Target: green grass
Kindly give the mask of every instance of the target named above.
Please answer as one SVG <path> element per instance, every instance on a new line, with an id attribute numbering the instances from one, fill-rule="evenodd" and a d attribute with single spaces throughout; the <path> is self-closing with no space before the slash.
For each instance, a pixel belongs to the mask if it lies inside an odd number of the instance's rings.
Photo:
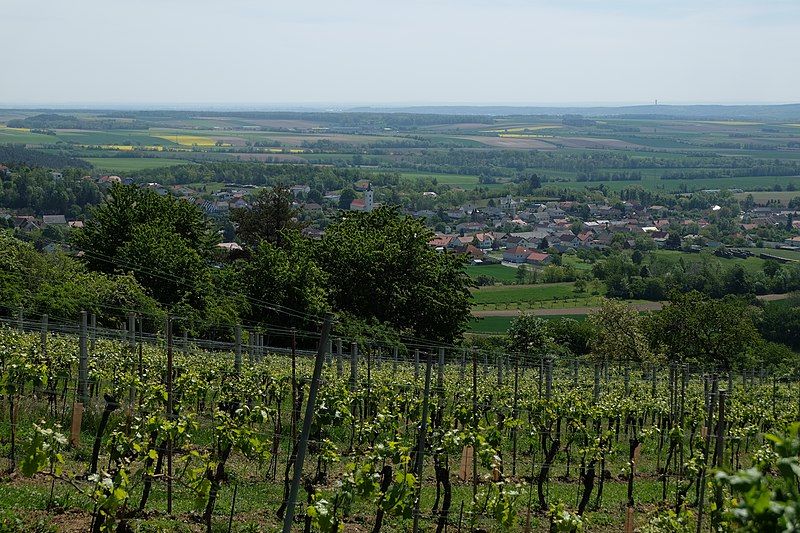
<path id="1" fill-rule="evenodd" d="M 149 169 L 166 167 L 191 163 L 187 160 L 163 158 L 143 158 L 107 157 L 105 158 L 82 158 L 86 161 L 93 165 L 96 170 L 102 171 L 119 172 L 145 170 Z"/>
<path id="2" fill-rule="evenodd" d="M 509 329 L 511 322 L 515 317 L 509 316 L 492 316 L 488 317 L 476 317 L 471 320 L 468 326 L 468 331 L 474 333 L 486 333 L 503 334 Z"/>
<path id="3" fill-rule="evenodd" d="M 576 255 L 568 254 L 562 254 L 562 266 L 572 266 L 575 270 L 582 271 L 587 271 L 591 270 L 592 266 L 591 264 L 585 262 Z"/>
<path id="4" fill-rule="evenodd" d="M 763 253 L 783 258 L 796 260 L 800 261 L 800 251 L 790 250 L 784 250 L 769 248 L 745 248 L 758 256 Z"/>
<path id="5" fill-rule="evenodd" d="M 715 256 L 710 250 L 704 250 L 700 253 L 688 253 L 680 251 L 666 250 L 657 250 L 650 253 L 654 258 L 674 264 L 682 259 L 687 265 L 696 264 L 707 262 L 713 265 L 714 263 L 718 264 L 724 269 L 728 269 L 738 264 L 742 266 L 747 272 L 756 272 L 762 270 L 765 260 L 758 257 L 750 257 L 745 259 L 737 258 L 723 258 Z"/>
<path id="6" fill-rule="evenodd" d="M 474 279 L 481 275 L 490 276 L 501 282 L 506 282 L 511 283 L 515 282 L 516 278 L 517 268 L 509 267 L 499 264 L 490 264 L 477 266 L 471 265 L 466 267 L 465 270 L 470 277 Z"/>
<path id="7" fill-rule="evenodd" d="M 60 139 L 56 136 L 34 133 L 32 133 L 27 130 L 10 129 L 0 125 L 0 144 L 12 143 L 13 144 L 21 143 L 30 144 L 56 144 Z"/>
<path id="8" fill-rule="evenodd" d="M 467 332 L 477 334 L 504 334 L 510 328 L 511 322 L 517 317 L 511 316 L 490 316 L 486 317 L 473 317 L 469 323 Z M 541 315 L 541 318 L 547 320 L 557 320 L 563 318 L 569 318 L 577 321 L 581 321 L 585 320 L 587 315 Z"/>
<path id="9" fill-rule="evenodd" d="M 572 282 L 559 283 L 528 285 L 516 285 L 484 287 L 472 290 L 475 305 L 480 306 L 499 304 L 553 301 L 569 299 L 589 300 L 590 295 L 586 292 L 580 293 L 575 290 Z"/>
<path id="10" fill-rule="evenodd" d="M 752 195 L 753 199 L 756 204 L 765 204 L 771 200 L 776 200 L 785 206 L 794 198 L 800 196 L 800 191 L 757 191 L 755 192 L 744 192 L 735 194 L 735 197 L 740 200 L 747 199 L 748 195 Z"/>

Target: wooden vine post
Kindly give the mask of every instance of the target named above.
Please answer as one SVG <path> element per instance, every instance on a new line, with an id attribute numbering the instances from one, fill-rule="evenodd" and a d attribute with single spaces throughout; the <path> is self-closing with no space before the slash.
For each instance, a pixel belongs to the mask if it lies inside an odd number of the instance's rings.
<path id="1" fill-rule="evenodd" d="M 174 419 L 173 406 L 173 346 L 172 317 L 168 315 L 166 322 L 167 360 L 166 386 L 167 394 L 167 400 L 166 413 L 168 421 L 171 423 Z M 167 449 L 167 514 L 172 515 L 173 499 L 173 442 L 170 434 L 167 439 L 166 445 Z M 237 328 L 237 334 L 241 330 Z"/>
<path id="2" fill-rule="evenodd" d="M 477 435 L 479 422 L 478 413 L 478 405 L 477 376 L 478 372 L 477 368 L 478 364 L 477 357 L 477 351 L 473 350 L 472 365 L 472 421 L 471 419 L 473 433 Z M 472 494 L 474 499 L 477 493 L 478 476 L 477 461 L 477 455 L 473 445 L 472 456 Z"/>
<path id="3" fill-rule="evenodd" d="M 136 352 L 136 315 L 131 312 L 128 316 L 128 330 L 129 344 L 131 356 L 131 361 L 133 364 Z M 129 402 L 128 411 L 129 415 L 132 414 L 136 400 L 136 383 L 131 383 L 128 394 L 128 404 Z M 137 371 L 137 376 L 141 379 L 141 376 Z"/>
<path id="4" fill-rule="evenodd" d="M 321 336 L 315 360 L 314 368 L 299 441 L 297 445 L 297 452 L 293 472 L 293 478 L 289 493 L 283 526 L 283 533 L 291 533 L 292 526 L 299 489 L 301 483 L 305 458 L 315 407 L 316 399 L 320 384 L 322 371 L 325 360 L 325 353 L 332 322 L 332 315 L 328 314 L 324 319 Z"/>
<path id="5" fill-rule="evenodd" d="M 593 395 L 593 399 L 596 403 L 599 399 L 600 395 L 600 366 L 596 363 L 594 366 L 594 380 Z"/>
<path id="6" fill-rule="evenodd" d="M 43 314 L 41 318 L 41 346 L 42 354 L 46 359 L 48 350 L 48 331 L 49 327 L 48 322 L 48 314 Z"/>
<path id="7" fill-rule="evenodd" d="M 514 420 L 514 425 L 512 428 L 512 476 L 516 476 L 517 451 L 518 437 L 518 430 L 516 422 L 519 416 L 518 408 L 519 390 L 519 354 L 516 354 L 514 364 L 514 386 L 512 412 L 512 417 Z"/>
<path id="8" fill-rule="evenodd" d="M 241 373 L 242 354 L 242 348 L 241 344 L 242 338 L 242 332 L 241 325 L 237 324 L 235 328 L 234 365 L 235 374 L 238 375 Z"/>
<path id="9" fill-rule="evenodd" d="M 422 416 L 418 432 L 417 452 L 414 471 L 416 478 L 416 484 L 413 515 L 413 533 L 417 533 L 419 529 L 420 501 L 424 460 L 424 454 L 427 435 L 427 421 L 429 409 L 429 402 L 432 359 L 432 354 L 428 353 L 426 368 L 423 398 L 423 403 Z"/>
<path id="10" fill-rule="evenodd" d="M 341 378 L 343 374 L 343 355 L 342 348 L 343 346 L 341 338 L 336 338 L 336 364 L 337 378 Z"/>

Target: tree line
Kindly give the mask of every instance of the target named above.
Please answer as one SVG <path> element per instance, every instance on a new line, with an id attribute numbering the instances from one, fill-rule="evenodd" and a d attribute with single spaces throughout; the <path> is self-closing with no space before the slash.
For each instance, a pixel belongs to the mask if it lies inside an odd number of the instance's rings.
<path id="1" fill-rule="evenodd" d="M 303 237 L 288 190 L 259 190 L 250 207 L 231 213 L 243 250 L 226 253 L 215 246 L 220 237 L 216 229 L 195 204 L 133 186 L 114 185 L 103 203 L 93 209 L 84 229 L 74 231 L 68 243 L 74 252 L 71 256 L 58 253 L 35 262 L 26 260 L 34 247 L 3 235 L 14 251 L 0 281 L 4 311 L 13 315 L 20 308 L 29 313 L 49 312 L 54 316 L 69 316 L 77 308 L 91 310 L 102 320 L 120 315 L 120 309 L 144 309 L 180 316 L 191 332 L 211 335 L 221 327 L 248 321 L 309 329 L 327 311 L 337 312 L 338 326 L 353 335 L 366 330 L 409 335 L 450 342 L 460 336 L 470 318 L 470 281 L 464 270 L 462 256 L 437 253 L 426 244 L 433 234 L 423 223 L 387 207 L 368 213 L 344 213 L 328 227 L 324 237 L 319 241 Z M 49 286 L 37 283 L 57 269 L 81 273 L 76 282 L 54 275 Z M 126 291 L 101 290 L 94 285 L 125 282 Z M 125 301 L 115 301 L 113 295 L 129 295 Z"/>
<path id="2" fill-rule="evenodd" d="M 754 305 L 748 299 L 731 295 L 718 299 L 694 291 L 675 293 L 661 311 L 643 314 L 621 301 L 604 300 L 599 310 L 583 321 L 566 318 L 548 320 L 526 313 L 513 320 L 507 334 L 482 343 L 527 354 L 563 357 L 588 357 L 601 363 L 677 364 L 724 371 L 743 371 L 761 369 L 774 374 L 795 373 L 800 356 L 796 351 L 800 346 L 800 311 L 796 302 L 772 302 Z"/>
<path id="3" fill-rule="evenodd" d="M 54 178 L 49 170 L 42 168 L 31 168 L 22 166 L 13 168 L 10 174 L 0 173 L 0 207 L 13 209 L 36 215 L 49 214 L 64 214 L 71 218 L 77 218 L 85 213 L 87 207 L 98 204 L 102 199 L 102 193 L 93 179 L 84 179 L 85 170 L 70 168 L 60 171 L 61 179 Z"/>
<path id="4" fill-rule="evenodd" d="M 38 150 L 28 149 L 21 145 L 9 144 L 0 144 L 0 164 L 12 167 L 41 167 L 53 169 L 72 168 L 91 169 L 92 165 L 85 161 L 71 156 L 60 154 L 55 154 Z"/>

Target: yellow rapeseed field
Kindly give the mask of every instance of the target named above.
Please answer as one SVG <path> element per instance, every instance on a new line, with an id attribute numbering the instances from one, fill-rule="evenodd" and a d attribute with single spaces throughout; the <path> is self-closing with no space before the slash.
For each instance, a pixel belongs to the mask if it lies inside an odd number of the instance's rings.
<path id="1" fill-rule="evenodd" d="M 180 145 L 191 146 L 214 146 L 216 142 L 215 138 L 203 136 L 180 134 L 158 134 L 153 136 L 174 142 Z"/>

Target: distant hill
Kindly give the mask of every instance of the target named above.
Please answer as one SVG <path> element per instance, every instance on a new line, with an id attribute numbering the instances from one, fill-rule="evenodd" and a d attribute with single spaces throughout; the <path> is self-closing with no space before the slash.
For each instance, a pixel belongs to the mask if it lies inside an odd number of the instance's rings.
<path id="1" fill-rule="evenodd" d="M 55 113 L 43 113 L 21 119 L 16 119 L 8 121 L 7 126 L 14 128 L 22 128 L 46 130 L 61 129 L 100 130 L 121 129 L 139 129 L 147 127 L 147 124 L 137 121 L 109 119 L 82 119 L 75 116 Z"/>
<path id="2" fill-rule="evenodd" d="M 554 107 L 536 106 L 422 106 L 400 107 L 361 107 L 350 109 L 351 112 L 366 113 L 406 113 L 458 115 L 520 116 L 541 115 L 580 115 L 588 117 L 630 117 L 726 120 L 746 119 L 751 120 L 787 121 L 800 119 L 800 104 L 777 104 L 775 105 L 654 105 L 581 107 L 577 106 Z"/>

